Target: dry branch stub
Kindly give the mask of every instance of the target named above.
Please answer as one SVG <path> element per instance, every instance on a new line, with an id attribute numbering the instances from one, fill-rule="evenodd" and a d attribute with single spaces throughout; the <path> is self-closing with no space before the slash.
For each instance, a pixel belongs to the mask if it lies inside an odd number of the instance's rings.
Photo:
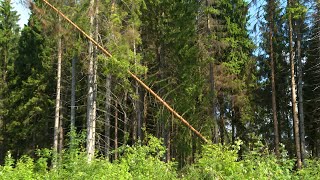
<path id="1" fill-rule="evenodd" d="M 140 79 L 134 74 L 129 70 L 126 71 L 131 75 L 131 77 L 134 79 L 150 93 L 164 106 L 178 119 L 186 126 L 192 131 L 201 139 L 202 139 L 204 142 L 209 143 L 209 141 L 187 121 L 180 115 L 166 102 L 148 86 Z M 55 7 L 46 0 L 42 0 L 43 2 L 56 12 L 68 22 L 78 30 L 82 34 L 96 46 L 107 56 L 112 58 L 112 54 L 110 53 L 105 49 L 91 37 L 86 33 L 78 26 Z"/>

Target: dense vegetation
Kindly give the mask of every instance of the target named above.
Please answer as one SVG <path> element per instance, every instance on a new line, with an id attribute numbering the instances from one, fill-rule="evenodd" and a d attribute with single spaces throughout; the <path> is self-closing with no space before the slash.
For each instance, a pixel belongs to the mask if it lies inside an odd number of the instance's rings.
<path id="1" fill-rule="evenodd" d="M 108 50 L 113 56 L 105 54 L 41 0 L 29 2 L 31 13 L 28 23 L 21 30 L 17 24 L 19 16 L 13 9 L 10 0 L 0 0 L 0 165 L 0 179 L 80 179 L 92 177 L 96 179 L 116 178 L 131 179 L 172 179 L 176 178 L 197 179 L 264 179 L 317 179 L 316 173 L 320 170 L 320 128 L 318 100 L 320 51 L 319 28 L 320 0 L 269 0 L 265 2 L 238 0 L 104 0 L 55 1 L 51 2 L 96 41 Z M 150 92 L 129 75 L 128 71 L 134 73 L 176 110 L 200 133 L 196 135 L 189 127 L 183 126 L 176 116 L 155 99 Z M 198 136 L 205 137 L 210 143 L 205 143 Z"/>
<path id="2" fill-rule="evenodd" d="M 161 159 L 166 151 L 160 140 L 154 137 L 148 137 L 147 146 L 135 145 L 131 147 L 120 147 L 118 150 L 121 155 L 118 160 L 111 162 L 103 158 L 96 159 L 89 163 L 87 161 L 87 156 L 85 151 L 81 150 L 70 149 L 62 153 L 59 165 L 54 169 L 50 169 L 48 164 L 52 159 L 52 152 L 46 149 L 37 151 L 37 156 L 36 161 L 27 156 L 23 156 L 15 163 L 10 154 L 7 156 L 5 165 L 0 167 L 0 179 L 97 179 L 179 179 L 320 179 L 317 175 L 320 169 L 320 165 L 318 161 L 307 161 L 308 167 L 296 172 L 293 169 L 294 160 L 288 159 L 287 152 L 281 149 L 281 156 L 277 158 L 274 154 L 270 154 L 268 149 L 262 145 L 260 141 L 256 141 L 252 146 L 254 150 L 246 153 L 240 160 L 238 154 L 239 149 L 242 142 L 237 140 L 234 146 L 222 146 L 221 144 L 205 145 L 201 148 L 201 152 L 193 164 L 185 167 L 179 171 L 175 162 L 165 163 Z"/>

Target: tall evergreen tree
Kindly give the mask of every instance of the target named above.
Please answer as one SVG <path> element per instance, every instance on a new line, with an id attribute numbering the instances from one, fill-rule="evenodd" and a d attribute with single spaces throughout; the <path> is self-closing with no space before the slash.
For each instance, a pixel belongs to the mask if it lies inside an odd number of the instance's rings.
<path id="1" fill-rule="evenodd" d="M 8 88 L 8 83 L 12 80 L 13 66 L 15 60 L 17 56 L 17 48 L 19 37 L 19 26 L 18 24 L 19 16 L 16 11 L 14 11 L 10 0 L 4 0 L 0 2 L 0 54 L 1 58 L 0 65 L 0 148 L 0 163 L 4 156 L 5 151 L 6 143 L 7 142 L 5 138 L 9 138 L 5 136 L 6 129 L 7 119 L 3 118 L 7 115 L 8 111 L 6 106 L 9 101 L 10 96 L 8 96 L 9 89 Z"/>
<path id="2" fill-rule="evenodd" d="M 295 145 L 295 149 L 297 161 L 297 169 L 301 169 L 302 164 L 301 159 L 301 150 L 300 141 L 299 126 L 299 122 L 297 106 L 297 102 L 295 75 L 295 59 L 294 55 L 293 32 L 293 25 L 292 20 L 293 22 L 293 16 L 291 11 L 289 11 L 288 14 L 289 37 L 289 56 L 290 62 L 291 68 L 290 66 L 291 76 L 291 97 L 293 120 Z M 288 0 L 288 9 L 293 7 L 293 2 L 292 0 Z"/>
<path id="3" fill-rule="evenodd" d="M 276 3 L 272 0 L 268 2 L 268 4 L 269 8 L 267 9 L 268 13 L 270 19 L 268 19 L 269 23 L 269 42 L 270 46 L 269 53 L 271 64 L 271 74 L 272 94 L 272 100 L 273 120 L 274 125 L 275 149 L 275 153 L 278 157 L 280 155 L 279 152 L 279 130 L 278 125 L 277 110 L 276 105 L 277 105 L 276 101 L 276 97 L 275 78 L 275 63 L 274 54 L 273 43 L 274 25 L 274 13 L 276 8 L 275 7 Z"/>
<path id="4" fill-rule="evenodd" d="M 223 36 L 218 39 L 220 41 L 224 44 L 224 48 L 220 51 L 221 55 L 216 56 L 216 87 L 218 101 L 219 105 L 221 142 L 226 143 L 235 138 L 238 137 L 244 140 L 248 139 L 245 124 L 249 122 L 253 115 L 253 106 L 251 92 L 254 86 L 254 75 L 252 69 L 254 62 L 251 56 L 253 45 L 252 41 L 249 39 L 246 27 L 247 19 L 247 14 L 248 4 L 241 0 L 235 0 L 230 2 L 226 1 L 222 1 L 218 2 L 216 7 L 219 11 L 218 18 L 220 18 L 224 26 Z M 234 131 L 230 139 L 226 128 L 227 122 L 233 127 Z"/>
<path id="5" fill-rule="evenodd" d="M 54 70 L 53 70 L 51 54 L 53 54 L 52 44 L 46 37 L 40 23 L 33 12 L 29 20 L 28 26 L 25 26 L 21 33 L 18 50 L 19 55 L 14 63 L 14 72 L 12 75 L 12 79 L 9 85 L 10 91 L 9 96 L 11 97 L 8 106 L 9 112 L 5 117 L 8 122 L 6 130 L 6 136 L 9 140 L 6 147 L 12 150 L 14 155 L 19 156 L 26 153 L 33 154 L 33 149 L 44 147 L 50 147 L 50 143 L 48 143 L 48 135 L 53 133 L 52 131 L 53 123 L 50 119 L 54 112 L 52 108 L 54 105 L 53 101 L 54 87 Z"/>
<path id="6" fill-rule="evenodd" d="M 306 140 L 312 156 L 316 157 L 320 157 L 320 137 L 319 108 L 318 102 L 319 98 L 319 76 L 318 65 L 320 62 L 320 55 L 319 51 L 320 43 L 320 39 L 318 38 L 320 33 L 319 28 L 320 30 L 320 20 L 319 22 L 320 14 L 320 4 L 319 0 L 314 0 L 314 7 L 315 9 L 312 20 L 312 26 L 311 31 L 309 36 L 310 42 L 307 55 L 307 60 L 305 64 L 305 74 L 303 78 L 305 83 L 303 87 L 304 96 L 305 102 L 304 111 L 305 109 L 305 120 L 306 134 L 307 138 Z"/>

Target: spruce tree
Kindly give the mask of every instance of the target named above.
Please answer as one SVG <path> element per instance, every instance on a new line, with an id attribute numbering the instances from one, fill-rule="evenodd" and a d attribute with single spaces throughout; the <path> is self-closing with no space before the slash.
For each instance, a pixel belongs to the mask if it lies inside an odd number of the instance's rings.
<path id="1" fill-rule="evenodd" d="M 12 79 L 13 70 L 13 66 L 14 62 L 17 57 L 17 48 L 19 37 L 19 26 L 18 24 L 19 16 L 16 11 L 14 11 L 10 0 L 4 0 L 0 2 L 0 54 L 1 58 L 0 63 L 0 148 L 0 159 L 3 159 L 5 151 L 7 150 L 5 145 L 8 140 L 5 134 L 8 119 L 4 118 L 7 114 L 9 110 L 6 103 L 9 103 L 9 98 L 8 94 L 10 91 L 7 86 Z"/>
<path id="2" fill-rule="evenodd" d="M 14 67 L 12 76 L 12 80 L 9 86 L 10 91 L 9 96 L 11 97 L 8 106 L 9 112 L 5 117 L 8 121 L 6 133 L 9 140 L 6 146 L 8 149 L 12 149 L 14 155 L 19 156 L 27 153 L 31 155 L 36 148 L 49 147 L 51 143 L 48 140 L 48 132 L 52 132 L 53 121 L 50 121 L 53 114 L 53 109 L 47 107 L 54 107 L 53 99 L 54 89 L 54 73 L 51 55 L 53 51 L 52 46 L 44 34 L 39 21 L 33 13 L 29 20 L 28 26 L 25 26 L 21 33 L 18 50 L 18 56 L 14 63 Z"/>

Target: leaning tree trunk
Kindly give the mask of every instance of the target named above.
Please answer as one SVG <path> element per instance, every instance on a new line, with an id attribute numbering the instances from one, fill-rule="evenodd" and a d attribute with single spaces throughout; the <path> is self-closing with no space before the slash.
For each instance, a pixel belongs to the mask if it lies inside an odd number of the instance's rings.
<path id="1" fill-rule="evenodd" d="M 288 17 L 289 33 L 289 44 L 291 71 L 291 79 L 292 103 L 293 119 L 294 131 L 295 147 L 297 162 L 297 168 L 300 169 L 301 169 L 302 164 L 301 159 L 300 140 L 299 131 L 299 122 L 297 109 L 296 94 L 295 72 L 295 70 L 293 48 L 293 39 L 292 16 L 290 12 Z M 291 0 L 288 0 L 288 5 L 290 8 L 292 4 Z"/>

